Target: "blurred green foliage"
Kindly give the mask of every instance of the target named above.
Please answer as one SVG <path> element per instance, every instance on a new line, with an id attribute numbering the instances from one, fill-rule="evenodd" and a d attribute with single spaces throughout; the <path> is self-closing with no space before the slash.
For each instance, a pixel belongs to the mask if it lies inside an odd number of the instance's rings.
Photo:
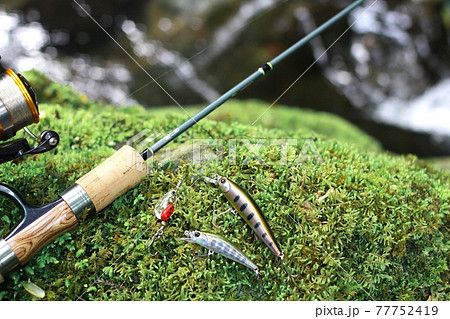
<path id="1" fill-rule="evenodd" d="M 450 174 L 411 156 L 397 156 L 381 152 L 376 142 L 343 120 L 327 114 L 275 106 L 254 126 L 250 122 L 269 106 L 257 101 L 233 101 L 180 136 L 173 145 L 183 147 L 193 140 L 210 138 L 236 140 L 235 165 L 228 149 L 218 150 L 212 144 L 212 152 L 220 158 L 199 165 L 186 161 L 154 168 L 139 186 L 123 195 L 103 211 L 85 217 L 78 228 L 60 237 L 41 251 L 24 267 L 11 273 L 9 279 L 0 286 L 0 300 L 31 300 L 35 298 L 24 290 L 23 283 L 31 281 L 46 291 L 46 300 L 403 300 L 448 300 L 450 296 L 449 277 L 449 244 Z M 94 102 L 33 72 L 25 74 L 36 90 L 40 101 L 41 121 L 33 130 L 53 129 L 61 133 L 61 143 L 55 151 L 0 165 L 0 182 L 17 188 L 31 204 L 39 205 L 55 200 L 60 193 L 114 152 L 114 148 L 145 129 L 166 134 L 188 116 L 173 109 L 145 110 L 138 106 L 120 109 Z M 289 282 L 280 262 L 238 216 L 226 215 L 219 221 L 224 225 L 219 230 L 212 225 L 213 209 L 225 210 L 230 207 L 221 191 L 198 179 L 200 169 L 206 175 L 219 173 L 230 178 L 248 191 L 264 212 L 285 254 L 287 267 L 296 277 Z M 196 251 L 204 254 L 203 248 L 175 240 L 185 231 L 195 229 L 216 233 L 230 240 L 260 267 L 264 295 L 259 295 L 257 281 L 252 271 L 218 255 L 191 263 L 191 255 Z M 184 178 L 174 215 L 167 223 L 164 236 L 151 247 L 160 253 L 155 257 L 150 256 L 145 245 L 159 227 L 153 212 L 156 202 L 180 180 Z M 19 212 L 6 199 L 0 199 L 0 237 L 4 237 L 19 219 Z M 284 162 L 279 147 L 269 143 L 274 139 L 296 139 L 298 144 L 289 148 Z M 255 155 L 248 150 L 243 139 L 262 144 Z M 304 145 L 309 145 L 309 160 L 300 157 Z M 323 162 L 314 156 L 312 145 L 317 149 Z"/>

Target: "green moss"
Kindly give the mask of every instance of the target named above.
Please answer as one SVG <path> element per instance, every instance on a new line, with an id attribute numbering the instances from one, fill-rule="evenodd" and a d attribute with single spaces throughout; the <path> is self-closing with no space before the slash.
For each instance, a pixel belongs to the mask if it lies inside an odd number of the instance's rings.
<path id="1" fill-rule="evenodd" d="M 428 158 L 427 161 L 428 161 L 434 165 L 436 167 L 445 170 L 449 170 L 450 172 L 450 157 L 440 157 L 436 158 Z"/>
<path id="2" fill-rule="evenodd" d="M 240 123 L 263 128 L 272 128 L 281 129 L 290 136 L 297 136 L 307 132 L 310 138 L 321 136 L 325 138 L 332 138 L 347 143 L 352 144 L 363 150 L 370 151 L 380 151 L 381 147 L 380 143 L 356 127 L 345 120 L 333 114 L 305 109 L 301 109 L 279 105 L 271 106 L 270 104 L 256 100 L 231 100 L 226 104 L 209 115 L 208 119 L 230 124 L 239 122 Z M 180 113 L 178 107 L 167 108 L 154 110 L 155 114 L 162 115 L 172 112 Z M 192 115 L 201 109 L 200 107 L 190 107 L 187 112 Z"/>
<path id="3" fill-rule="evenodd" d="M 46 291 L 47 300 L 213 300 L 403 300 L 450 299 L 448 266 L 450 190 L 450 175 L 412 156 L 394 156 L 377 150 L 377 144 L 342 120 L 324 115 L 278 107 L 268 112 L 259 126 L 251 126 L 252 110 L 258 113 L 267 105 L 254 101 L 242 102 L 234 101 L 227 110 L 215 114 L 220 120 L 205 119 L 175 141 L 174 146 L 189 145 L 195 139 L 220 138 L 237 141 L 235 154 L 225 147 L 222 153 L 213 147 L 211 152 L 223 157 L 196 165 L 183 160 L 176 166 L 166 165 L 154 170 L 139 186 L 123 195 L 101 212 L 87 216 L 78 228 L 62 236 L 39 252 L 26 266 L 13 272 L 8 280 L 0 286 L 0 300 L 30 300 L 34 298 L 23 289 L 22 284 L 30 280 Z M 61 134 L 61 145 L 54 151 L 0 166 L 0 182 L 17 188 L 31 204 L 40 205 L 54 200 L 77 179 L 114 152 L 114 148 L 144 129 L 166 133 L 187 118 L 185 114 L 137 107 L 122 109 L 91 102 L 71 90 L 46 80 L 40 75 L 27 74 L 41 101 L 42 120 L 33 130 L 54 129 Z M 286 256 L 287 267 L 297 277 L 288 282 L 281 263 L 257 238 L 241 219 L 230 214 L 221 217 L 221 229 L 212 226 L 213 209 L 224 210 L 231 207 L 219 190 L 196 178 L 202 168 L 205 174 L 222 173 L 249 191 L 264 212 Z M 260 267 L 264 296 L 258 296 L 257 282 L 253 272 L 218 255 L 191 263 L 191 255 L 194 251 L 205 252 L 199 246 L 177 241 L 184 231 L 194 229 L 212 232 L 226 237 L 243 251 Z M 160 253 L 155 257 L 150 256 L 145 245 L 159 227 L 155 222 L 153 208 L 160 197 L 175 186 L 180 179 L 184 179 L 174 215 L 167 224 L 164 236 L 151 247 Z M 1 238 L 20 219 L 18 210 L 6 200 L 0 198 Z M 290 148 L 284 163 L 274 139 L 291 139 L 299 142 Z M 305 143 L 317 148 L 323 163 L 309 151 L 310 160 L 297 161 Z M 254 156 L 247 148 L 246 141 L 263 143 Z M 250 111 L 236 121 L 240 102 Z M 334 127 L 327 131 L 322 126 Z"/>

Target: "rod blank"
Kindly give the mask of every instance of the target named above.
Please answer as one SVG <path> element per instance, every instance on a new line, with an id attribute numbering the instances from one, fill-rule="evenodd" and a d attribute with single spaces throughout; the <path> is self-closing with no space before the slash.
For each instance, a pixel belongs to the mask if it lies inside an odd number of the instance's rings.
<path id="1" fill-rule="evenodd" d="M 209 114 L 228 100 L 243 90 L 257 79 L 265 75 L 268 68 L 265 66 L 269 65 L 269 70 L 276 66 L 280 62 L 305 45 L 312 39 L 316 37 L 329 28 L 338 21 L 344 17 L 366 0 L 357 0 L 307 35 L 277 56 L 271 61 L 256 71 L 217 99 L 193 116 L 176 128 L 148 148 L 140 154 L 145 161 L 162 148 L 191 127 Z"/>

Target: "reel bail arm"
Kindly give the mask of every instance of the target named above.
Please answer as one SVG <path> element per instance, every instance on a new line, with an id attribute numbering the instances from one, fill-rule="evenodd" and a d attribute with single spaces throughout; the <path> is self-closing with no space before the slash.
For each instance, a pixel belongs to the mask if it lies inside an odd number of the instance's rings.
<path id="1" fill-rule="evenodd" d="M 32 148 L 24 138 L 0 144 L 0 164 L 27 155 L 42 153 L 50 150 L 56 147 L 59 142 L 59 135 L 53 131 L 43 131 L 38 139 L 34 134 L 30 132 L 26 126 L 39 122 L 39 114 L 38 105 L 35 93 L 28 81 L 20 74 L 15 72 L 10 69 L 4 69 L 0 64 L 0 141 L 6 141 L 15 136 L 17 131 L 23 128 L 39 145 Z"/>
<path id="2" fill-rule="evenodd" d="M 40 138 L 37 140 L 39 144 L 32 148 L 28 143 L 28 142 L 25 138 L 21 138 L 17 140 L 4 143 L 0 145 L 0 164 L 19 158 L 25 155 L 30 155 L 43 153 L 51 150 L 55 148 L 59 143 L 60 139 L 58 134 L 54 131 L 49 130 L 45 130 L 40 134 Z"/>

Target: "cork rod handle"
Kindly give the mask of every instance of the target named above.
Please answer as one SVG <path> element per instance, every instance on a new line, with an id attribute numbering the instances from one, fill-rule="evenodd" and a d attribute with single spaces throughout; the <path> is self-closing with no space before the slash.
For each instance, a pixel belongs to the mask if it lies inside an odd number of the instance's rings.
<path id="1" fill-rule="evenodd" d="M 93 203 L 97 212 L 101 210 L 111 203 L 118 197 L 130 189 L 136 186 L 147 173 L 147 168 L 145 162 L 139 153 L 131 147 L 126 145 L 120 149 L 108 159 L 91 171 L 76 181 L 76 184 L 80 185 L 89 196 Z"/>

